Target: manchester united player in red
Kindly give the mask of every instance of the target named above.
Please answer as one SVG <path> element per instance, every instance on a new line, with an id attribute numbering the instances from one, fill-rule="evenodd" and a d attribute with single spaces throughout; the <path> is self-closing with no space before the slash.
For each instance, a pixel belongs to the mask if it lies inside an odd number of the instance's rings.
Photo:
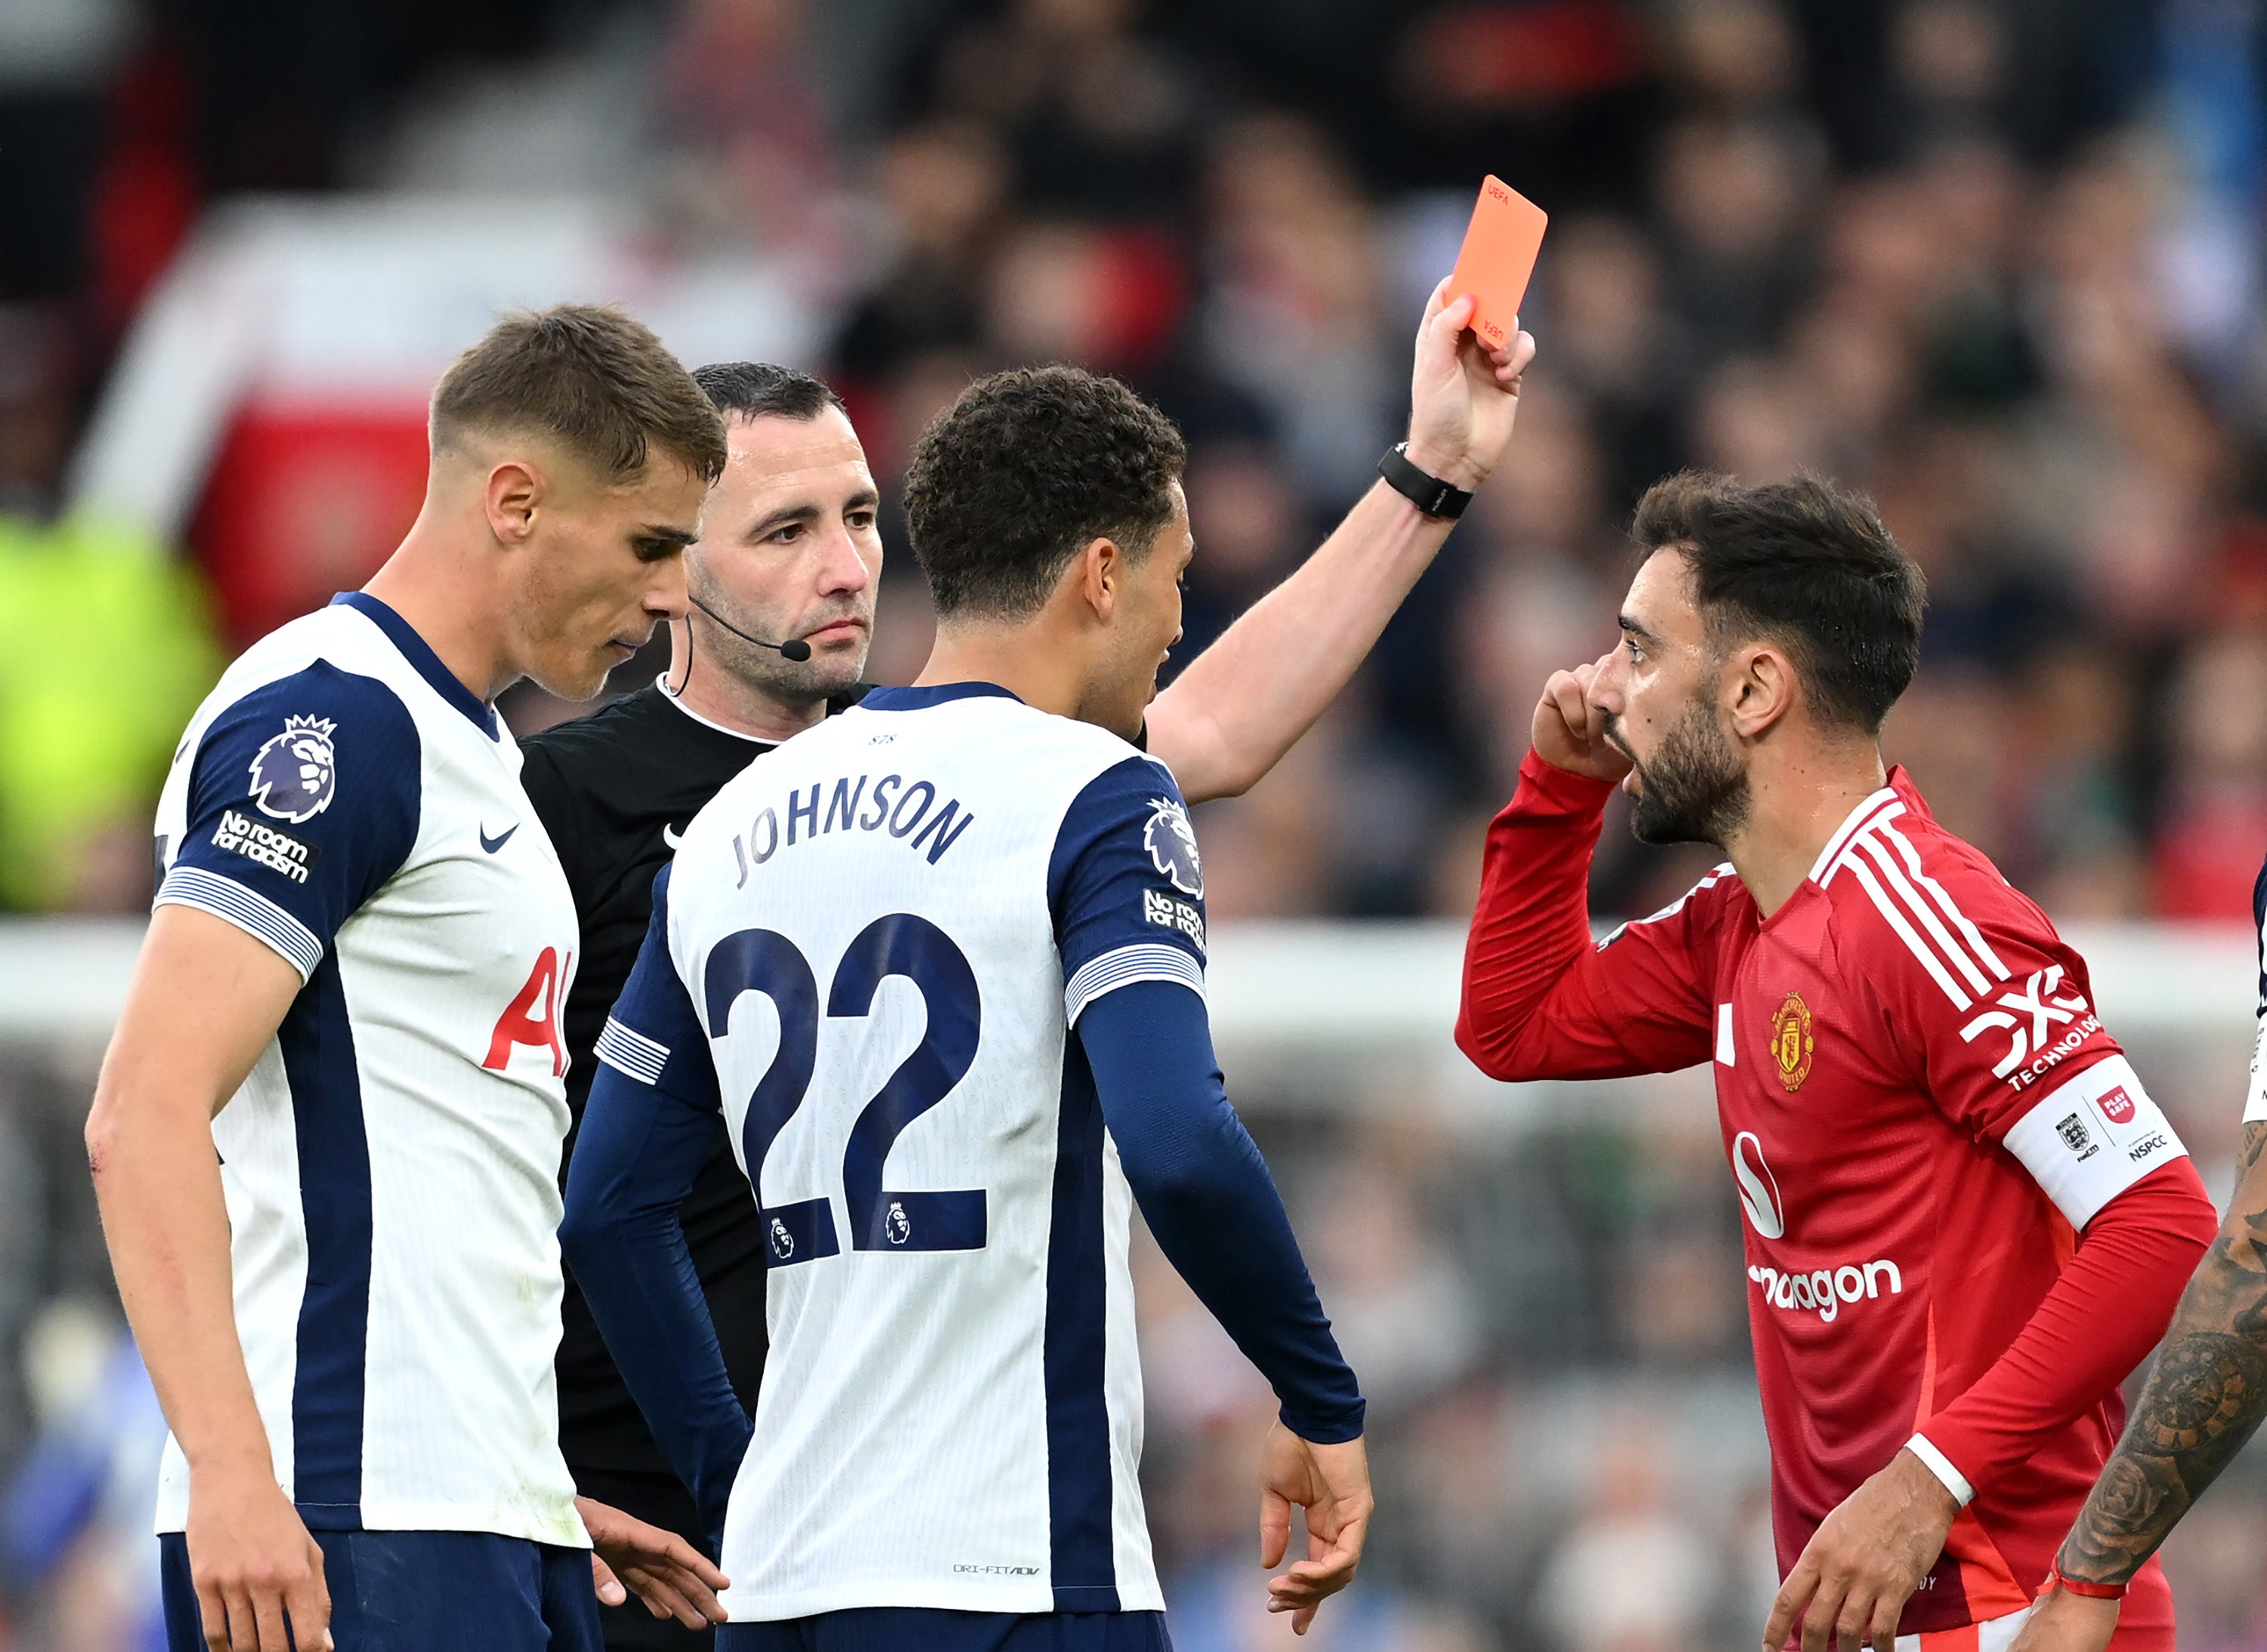
<path id="1" fill-rule="evenodd" d="M 1783 1576 L 1763 1645 L 1996 1651 L 2011 1642 L 2118 1430 L 2120 1381 L 2153 1345 L 2217 1222 L 2184 1150 L 2093 1008 L 2086 964 L 1980 853 L 1940 827 L 1902 769 L 1884 770 L 1876 734 L 1918 661 L 1923 580 L 1864 502 L 1809 480 L 1754 487 L 1687 474 L 1656 485 L 1640 506 L 1634 532 L 1647 554 L 1628 592 L 1613 653 L 1549 681 L 1515 797 L 1493 825 L 1467 958 L 1459 1045 L 1498 1078 L 1606 1077 L 1713 1063 L 1723 1143 L 1744 1220 L 1752 1339 L 1772 1453 L 1774 1524 Z M 1728 859 L 1670 908 L 1593 944 L 1585 886 L 1605 802 L 1617 782 L 1634 796 L 1640 839 L 1718 844 Z M 2136 1578 L 2117 1632 L 2122 1652 L 2171 1652 L 2173 1602 L 2154 1564 Z"/>

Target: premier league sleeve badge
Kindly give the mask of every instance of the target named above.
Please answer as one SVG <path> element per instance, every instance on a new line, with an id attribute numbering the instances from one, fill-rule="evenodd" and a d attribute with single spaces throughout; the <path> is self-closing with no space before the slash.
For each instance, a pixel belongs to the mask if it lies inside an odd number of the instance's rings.
<path id="1" fill-rule="evenodd" d="M 252 798 L 262 813 L 294 824 L 305 821 L 326 809 L 334 795 L 336 767 L 334 721 L 309 716 L 289 716 L 282 731 L 261 745 L 250 765 Z"/>
<path id="2" fill-rule="evenodd" d="M 1166 877 L 1176 889 L 1190 897 L 1200 899 L 1204 893 L 1201 864 L 1197 841 L 1185 804 L 1176 799 L 1159 797 L 1152 799 L 1153 813 L 1145 828 L 1143 843 L 1158 874 Z"/>

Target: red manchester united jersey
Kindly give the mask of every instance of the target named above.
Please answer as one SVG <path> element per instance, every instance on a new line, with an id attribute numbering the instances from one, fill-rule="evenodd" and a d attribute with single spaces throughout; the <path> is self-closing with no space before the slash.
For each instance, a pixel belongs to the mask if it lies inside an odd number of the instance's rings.
<path id="1" fill-rule="evenodd" d="M 1713 1062 L 1724 1149 L 1742 1212 L 1752 1340 L 1772 1455 L 1774 1531 L 1783 1574 L 1828 1513 L 1909 1443 L 1955 1486 L 1964 1454 L 1978 1484 L 1900 1626 L 1909 1634 L 1985 1621 L 2026 1607 L 2117 1435 L 2123 1408 L 2111 1374 L 2080 1413 L 2025 1443 L 2026 1459 L 1985 1474 L 1948 1423 L 1934 1445 L 1928 1433 L 2021 1333 L 2072 1256 L 2077 1234 L 2109 1200 L 2184 1151 L 2095 1011 L 2085 963 L 1985 857 L 1939 826 L 1900 770 L 1835 833 L 1800 890 L 1766 919 L 1728 865 L 1713 871 L 1674 907 L 1561 958 L 1545 1004 L 1526 983 L 1493 978 L 1476 958 L 1485 942 L 1523 960 L 1551 952 L 1550 931 L 1581 920 L 1581 886 L 1608 789 L 1530 758 L 1506 822 L 1521 826 L 1516 857 L 1492 855 L 1458 1038 L 1482 1065 L 1503 1076 L 1605 1076 Z M 2124 1617 L 2131 1628 L 2170 1623 L 2170 1597 L 2153 1561 L 2136 1584 Z M 1515 1039 L 1489 1034 L 1496 993 L 1522 994 Z"/>

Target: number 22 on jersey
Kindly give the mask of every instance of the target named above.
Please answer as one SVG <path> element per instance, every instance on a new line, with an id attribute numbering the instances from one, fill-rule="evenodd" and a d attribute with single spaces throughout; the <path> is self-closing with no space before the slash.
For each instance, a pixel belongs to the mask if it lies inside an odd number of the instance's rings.
<path id="1" fill-rule="evenodd" d="M 899 1134 L 955 1089 L 973 1061 L 980 1036 L 981 1010 L 975 976 L 962 951 L 938 927 L 914 914 L 895 914 L 873 921 L 852 941 L 835 970 L 825 1008 L 829 1017 L 867 1017 L 884 978 L 904 976 L 921 993 L 928 1021 L 921 1042 L 859 1111 L 844 1146 L 842 1165 L 850 1244 L 855 1251 L 929 1252 L 982 1249 L 987 1242 L 987 1197 L 984 1190 L 894 1191 L 884 1186 L 886 1160 Z M 811 965 L 792 941 L 774 931 L 750 928 L 728 936 L 710 951 L 703 978 L 704 1008 L 712 1040 L 724 1036 L 732 1008 L 745 992 L 769 997 L 780 1020 L 778 1051 L 751 1095 L 742 1131 L 744 1159 L 760 1205 L 764 1163 L 774 1143 L 804 1101 L 815 1072 L 819 1021 L 819 995 Z M 782 1267 L 839 1254 L 841 1249 L 831 1200 L 823 1195 L 763 1208 L 771 1263 Z"/>

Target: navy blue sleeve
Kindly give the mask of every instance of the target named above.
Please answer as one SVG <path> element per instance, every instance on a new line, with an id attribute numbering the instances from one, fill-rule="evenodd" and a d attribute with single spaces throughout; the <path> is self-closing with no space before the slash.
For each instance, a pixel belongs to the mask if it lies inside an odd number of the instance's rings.
<path id="1" fill-rule="evenodd" d="M 407 861 L 418 833 L 422 797 L 421 744 L 414 721 L 391 687 L 319 660 L 299 672 L 253 690 L 220 712 L 204 730 L 193 758 L 184 821 L 177 842 L 160 846 L 165 869 L 156 903 L 189 905 L 212 913 L 264 940 L 306 977 L 313 973 L 342 924 Z"/>
<path id="2" fill-rule="evenodd" d="M 1086 1006 L 1102 995 L 1136 980 L 1176 980 L 1202 995 L 1206 933 L 1201 862 L 1185 805 L 1168 770 L 1149 758 L 1134 756 L 1109 768 L 1085 787 L 1065 812 L 1051 861 L 1048 892 L 1064 976 L 1067 1019 L 1075 1026 Z"/>
<path id="3" fill-rule="evenodd" d="M 1334 1340 L 1267 1166 L 1225 1095 L 1203 1001 L 1178 984 L 1148 980 L 1096 998 L 1078 1022 L 1078 1036 L 1123 1172 L 1161 1251 L 1276 1391 L 1284 1424 L 1302 1438 L 1319 1443 L 1344 1443 L 1361 1434 L 1366 1405 Z"/>
<path id="4" fill-rule="evenodd" d="M 1338 1443 L 1361 1434 L 1365 1405 L 1332 1337 L 1268 1169 L 1228 1100 L 1213 1048 L 1204 996 L 1205 920 L 1201 863 L 1186 808 L 1168 771 L 1148 758 L 1133 758 L 1109 769 L 1085 788 L 1066 813 L 1050 869 L 1049 892 L 1066 983 L 1066 1008 L 1127 1182 L 1163 1253 L 1277 1391 L 1285 1425 L 1307 1440 Z"/>
<path id="5" fill-rule="evenodd" d="M 733 1390 L 683 1229 L 679 1210 L 713 1149 L 720 1098 L 708 1039 L 668 951 L 668 866 L 655 877 L 653 916 L 639 957 L 596 1048 L 599 1060 L 570 1164 L 561 1239 L 563 1255 L 625 1379 L 664 1453 L 694 1498 L 713 1542 L 720 1539 L 730 1490 L 752 1428 Z"/>

